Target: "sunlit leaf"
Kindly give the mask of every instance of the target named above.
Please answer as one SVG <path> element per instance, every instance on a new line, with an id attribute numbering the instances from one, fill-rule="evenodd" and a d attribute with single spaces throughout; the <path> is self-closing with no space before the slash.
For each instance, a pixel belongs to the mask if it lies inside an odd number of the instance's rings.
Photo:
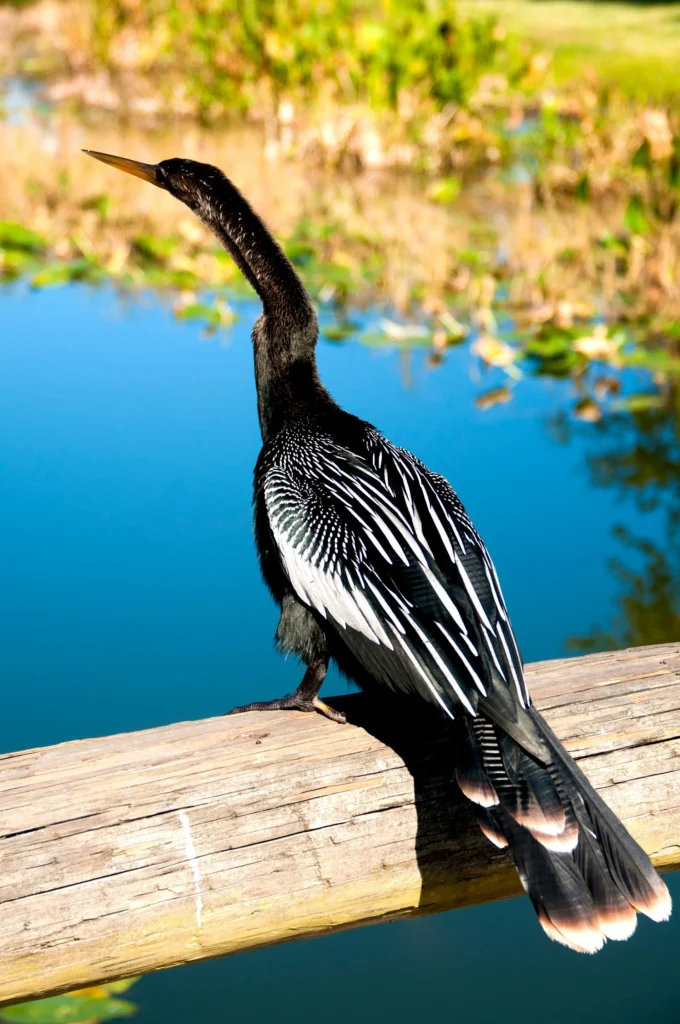
<path id="1" fill-rule="evenodd" d="M 488 335 L 484 335 L 476 340 L 471 347 L 471 351 L 489 365 L 497 367 L 508 367 L 515 362 L 518 356 L 518 350 L 498 338 Z"/>
<path id="2" fill-rule="evenodd" d="M 647 233 L 649 227 L 645 211 L 645 206 L 643 198 L 638 194 L 632 194 L 629 199 L 624 216 L 624 221 L 625 225 L 630 232 L 634 234 L 643 235 Z"/>
<path id="3" fill-rule="evenodd" d="M 663 349 L 647 349 L 639 346 L 635 351 L 623 353 L 620 359 L 621 364 L 625 366 L 632 366 L 644 368 L 654 372 L 671 375 L 680 375 L 680 358 Z"/>
<path id="4" fill-rule="evenodd" d="M 617 358 L 620 349 L 625 339 L 621 332 L 616 332 L 610 336 L 606 324 L 597 324 L 591 334 L 575 338 L 572 344 L 573 349 L 585 356 L 588 360 L 610 362 Z"/>
<path id="5" fill-rule="evenodd" d="M 436 181 L 427 189 L 427 196 L 436 202 L 444 204 L 449 204 L 455 202 L 459 195 L 462 187 L 461 179 L 451 176 Z"/>
<path id="6" fill-rule="evenodd" d="M 421 341 L 430 339 L 431 333 L 425 326 L 414 324 L 401 324 L 385 318 L 380 322 L 380 326 L 386 337 L 396 341 L 412 341 L 416 340 Z"/>
<path id="7" fill-rule="evenodd" d="M 611 408 L 616 411 L 620 411 L 624 410 L 633 413 L 654 409 L 663 408 L 665 403 L 663 398 L 659 395 L 650 393 L 641 393 L 627 396 L 612 402 Z"/>
<path id="8" fill-rule="evenodd" d="M 176 269 L 172 270 L 161 266 L 154 266 L 150 265 L 142 269 L 145 280 L 149 285 L 161 288 L 169 288 L 184 291 L 195 290 L 200 283 L 197 274 L 187 269 Z"/>
<path id="9" fill-rule="evenodd" d="M 84 993 L 75 992 L 69 994 L 17 1005 L 0 1010 L 0 1019 L 8 1024 L 82 1024 L 82 1022 L 101 1022 L 132 1017 L 137 1009 L 133 1003 L 108 996 L 103 997 Z"/>
<path id="10" fill-rule="evenodd" d="M 43 250 L 46 244 L 45 239 L 37 233 L 17 223 L 11 222 L 0 222 L 0 247 L 10 250 L 16 250 L 33 253 L 37 253 Z"/>
<path id="11" fill-rule="evenodd" d="M 612 251 L 616 253 L 625 254 L 630 250 L 630 240 L 623 236 L 615 235 L 609 232 L 605 232 L 599 239 L 599 244 L 603 249 Z"/>
<path id="12" fill-rule="evenodd" d="M 457 252 L 457 257 L 460 262 L 473 269 L 486 267 L 490 263 L 490 258 L 488 254 L 480 250 L 466 248 L 462 248 Z"/>
<path id="13" fill-rule="evenodd" d="M 447 345 L 457 344 L 464 340 L 469 334 L 469 328 L 454 317 L 450 311 L 445 310 L 437 316 L 445 335 Z"/>
<path id="14" fill-rule="evenodd" d="M 88 280 L 95 280 L 100 274 L 99 268 L 88 258 L 66 262 L 48 264 L 36 273 L 31 280 L 33 288 L 39 288 L 62 285 L 73 281 Z"/>
<path id="15" fill-rule="evenodd" d="M 119 995 L 126 992 L 139 981 L 139 976 L 135 976 L 127 978 L 80 990 L 79 991 L 86 994 L 95 993 L 100 996 Z"/>
<path id="16" fill-rule="evenodd" d="M 179 319 L 186 320 L 199 320 L 205 323 L 209 326 L 218 326 L 221 322 L 221 315 L 218 309 L 205 303 L 195 302 L 180 307 L 175 310 L 176 315 Z"/>
<path id="17" fill-rule="evenodd" d="M 191 301 L 178 304 L 175 308 L 175 314 L 178 319 L 190 321 L 191 320 L 200 321 L 208 327 L 214 329 L 221 326 L 230 326 L 237 319 L 236 315 L 229 305 L 218 299 L 216 303 L 212 305 L 204 302 Z"/>
<path id="18" fill-rule="evenodd" d="M 6 278 L 15 278 L 19 277 L 34 264 L 34 256 L 30 253 L 18 250 L 10 250 L 4 252 L 0 251 L 0 275 Z"/>

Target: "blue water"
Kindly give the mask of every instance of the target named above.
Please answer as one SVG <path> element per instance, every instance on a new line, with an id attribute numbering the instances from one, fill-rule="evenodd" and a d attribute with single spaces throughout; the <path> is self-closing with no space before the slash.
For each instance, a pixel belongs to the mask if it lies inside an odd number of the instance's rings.
<path id="1" fill-rule="evenodd" d="M 177 323 L 158 303 L 124 307 L 112 293 L 75 287 L 35 294 L 18 287 L 0 293 L 0 666 L 3 687 L 0 750 L 17 749 L 214 715 L 247 700 L 277 696 L 298 684 L 301 670 L 272 650 L 276 613 L 259 576 L 251 535 L 251 476 L 259 445 L 249 332 L 258 309 L 245 302 L 233 333 L 202 340 L 198 327 Z M 525 900 L 516 900 L 415 921 L 376 927 L 165 972 L 143 979 L 131 993 L 140 1006 L 139 1024 L 185 1024 L 189 1021 L 361 1021 L 424 1022 L 450 1020 L 485 1022 L 678 1021 L 675 970 L 680 949 L 680 913 L 664 927 L 642 921 L 632 942 L 610 945 L 596 958 L 578 957 L 546 940 Z M 525 378 L 512 403 L 481 412 L 472 399 L 496 378 L 479 380 L 466 349 L 453 349 L 442 367 L 430 370 L 424 354 L 397 352 L 322 343 L 318 354 L 322 376 L 336 398 L 448 477 L 456 487 L 493 554 L 524 655 L 529 660 L 561 656 L 567 640 L 611 621 L 620 584 L 606 565 L 622 552 L 611 531 L 616 522 L 663 546 L 664 509 L 644 513 L 614 492 L 593 486 L 586 463 L 594 435 L 581 428 L 564 444 L 549 424 L 574 404 L 570 383 Z M 344 691 L 344 683 L 332 675 L 326 692 Z"/>

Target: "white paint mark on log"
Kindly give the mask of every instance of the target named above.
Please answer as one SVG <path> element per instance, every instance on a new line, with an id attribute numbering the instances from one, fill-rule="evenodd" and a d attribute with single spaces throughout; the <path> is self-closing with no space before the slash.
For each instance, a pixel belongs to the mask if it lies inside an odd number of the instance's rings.
<path id="1" fill-rule="evenodd" d="M 195 910 L 197 927 L 200 932 L 202 925 L 202 917 L 203 903 L 201 889 L 201 877 L 195 845 L 188 816 L 183 809 L 178 815 L 183 831 L 186 853 L 192 872 L 195 894 Z"/>

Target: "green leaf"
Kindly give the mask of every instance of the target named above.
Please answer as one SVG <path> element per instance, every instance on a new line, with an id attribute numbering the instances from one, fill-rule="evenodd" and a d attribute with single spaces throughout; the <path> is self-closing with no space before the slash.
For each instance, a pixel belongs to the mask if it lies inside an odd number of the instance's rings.
<path id="1" fill-rule="evenodd" d="M 323 330 L 323 336 L 328 340 L 338 342 L 343 341 L 355 334 L 359 325 L 351 321 L 344 321 L 326 326 Z"/>
<path id="2" fill-rule="evenodd" d="M 472 269 L 486 267 L 490 261 L 489 255 L 483 251 L 469 248 L 463 248 L 458 251 L 457 255 L 459 261 Z"/>
<path id="3" fill-rule="evenodd" d="M 639 169 L 649 170 L 652 165 L 650 142 L 645 138 L 633 156 L 631 163 L 632 167 Z"/>
<path id="4" fill-rule="evenodd" d="M 47 265 L 33 276 L 31 283 L 34 288 L 39 288 L 62 285 L 68 282 L 70 278 L 67 264 L 56 263 Z"/>
<path id="5" fill-rule="evenodd" d="M 576 184 L 574 194 L 576 199 L 581 202 L 587 203 L 590 199 L 590 184 L 588 174 L 584 173 L 579 179 Z"/>
<path id="6" fill-rule="evenodd" d="M 212 327 L 216 327 L 220 325 L 222 321 L 222 315 L 219 309 L 204 303 L 191 303 L 178 309 L 175 315 L 181 320 L 199 320 Z"/>
<path id="7" fill-rule="evenodd" d="M 142 259 L 154 263 L 162 264 L 166 262 L 178 245 L 178 240 L 173 237 L 158 237 L 147 234 L 140 234 L 133 241 L 133 248 Z"/>
<path id="8" fill-rule="evenodd" d="M 628 238 L 621 236 L 614 235 L 609 232 L 607 232 L 601 236 L 598 243 L 603 249 L 612 251 L 619 254 L 624 255 L 630 250 L 630 242 Z"/>
<path id="9" fill-rule="evenodd" d="M 37 253 L 45 248 L 45 240 L 42 236 L 18 223 L 12 222 L 0 222 L 0 247 L 9 250 L 17 250 L 26 252 Z"/>
<path id="10" fill-rule="evenodd" d="M 199 279 L 193 271 L 186 269 L 170 270 L 160 266 L 147 264 L 142 270 L 146 283 L 153 287 L 175 289 L 185 291 L 195 291 L 199 285 Z"/>
<path id="11" fill-rule="evenodd" d="M 672 321 L 663 324 L 659 330 L 659 334 L 676 341 L 680 341 L 680 321 Z"/>
<path id="12" fill-rule="evenodd" d="M 641 367 L 649 370 L 672 375 L 680 374 L 680 358 L 662 349 L 647 349 L 640 347 L 631 352 L 623 353 L 620 357 L 621 363 L 626 366 Z"/>
<path id="13" fill-rule="evenodd" d="M 643 198 L 638 194 L 634 194 L 629 198 L 624 217 L 624 222 L 627 229 L 633 234 L 642 235 L 646 234 L 649 228 L 648 222 L 645 213 L 645 206 Z"/>
<path id="14" fill-rule="evenodd" d="M 78 992 L 8 1007 L 0 1011 L 0 1019 L 8 1024 L 80 1024 L 93 1021 L 100 1022 L 132 1017 L 136 1012 L 136 1006 L 130 1002 L 110 997 L 102 997 Z"/>
<path id="15" fill-rule="evenodd" d="M 668 177 L 669 184 L 672 189 L 680 189 L 680 153 L 677 146 L 669 162 Z"/>
<path id="16" fill-rule="evenodd" d="M 556 332 L 556 333 L 541 337 L 537 337 L 528 342 L 524 348 L 523 355 L 538 358 L 542 360 L 550 360 L 562 357 L 572 352 L 571 341 L 570 336 Z"/>
<path id="17" fill-rule="evenodd" d="M 105 219 L 111 207 L 111 198 L 105 194 L 99 194 L 84 200 L 80 205 L 83 210 L 94 210 L 99 214 L 102 219 Z"/>
<path id="18" fill-rule="evenodd" d="M 625 410 L 634 413 L 652 409 L 663 408 L 664 404 L 663 398 L 659 395 L 648 393 L 641 393 L 624 397 L 612 403 L 611 406 L 612 410 L 617 411 Z"/>
<path id="19" fill-rule="evenodd" d="M 456 177 L 450 176 L 436 181 L 428 188 L 427 196 L 436 202 L 444 204 L 450 204 L 456 201 L 460 193 L 462 186 L 461 180 Z"/>
<path id="20" fill-rule="evenodd" d="M 4 255 L 0 255 L 0 273 L 3 277 L 13 279 L 19 277 L 28 270 L 31 265 L 34 265 L 34 259 L 30 253 L 17 250 L 5 251 Z"/>
<path id="21" fill-rule="evenodd" d="M 304 269 L 314 263 L 316 254 L 314 247 L 310 244 L 293 240 L 290 240 L 285 247 L 286 253 L 291 261 L 297 266 Z"/>
<path id="22" fill-rule="evenodd" d="M 581 357 L 572 351 L 553 359 L 542 361 L 537 372 L 541 375 L 560 377 L 568 376 L 575 367 L 581 362 Z"/>
<path id="23" fill-rule="evenodd" d="M 95 280 L 101 275 L 101 271 L 93 261 L 87 258 L 83 258 L 69 262 L 48 264 L 33 276 L 31 283 L 34 288 L 62 285 L 73 281 L 88 280 Z"/>

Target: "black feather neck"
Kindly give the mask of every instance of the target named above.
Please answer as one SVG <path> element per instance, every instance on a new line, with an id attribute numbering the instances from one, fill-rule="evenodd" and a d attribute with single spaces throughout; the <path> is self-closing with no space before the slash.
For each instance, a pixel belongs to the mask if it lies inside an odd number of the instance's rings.
<path id="1" fill-rule="evenodd" d="M 310 299 L 293 265 L 245 198 L 231 181 L 217 168 L 191 161 L 171 160 L 162 164 L 169 190 L 190 207 L 221 241 L 262 301 L 263 313 L 253 331 L 258 408 L 262 436 L 265 441 L 303 413 L 335 405 L 319 380 L 315 357 L 318 328 L 316 315 Z"/>

